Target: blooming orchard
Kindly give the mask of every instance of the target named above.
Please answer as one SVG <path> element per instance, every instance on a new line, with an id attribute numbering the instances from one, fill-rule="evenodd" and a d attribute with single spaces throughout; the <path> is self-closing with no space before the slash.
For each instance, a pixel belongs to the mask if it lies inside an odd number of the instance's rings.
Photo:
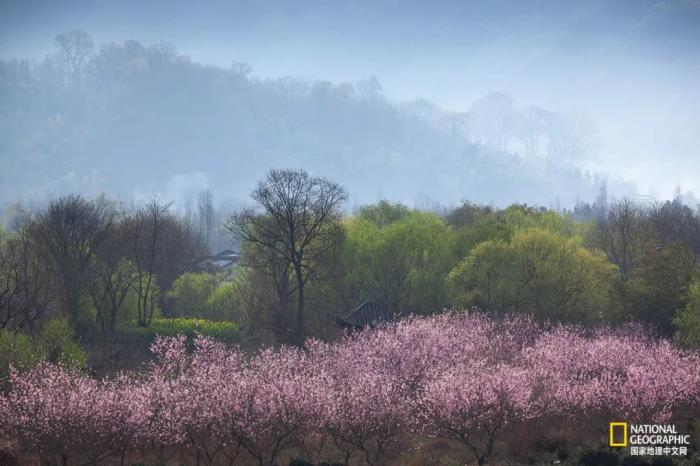
<path id="1" fill-rule="evenodd" d="M 152 348 L 156 360 L 143 371 L 123 374 L 108 380 L 97 380 L 58 366 L 42 365 L 25 372 L 12 371 L 8 392 L 0 397 L 0 437 L 17 441 L 24 453 L 68 464 L 146 457 L 167 461 L 175 457 L 194 463 L 272 465 L 284 455 L 302 456 L 315 460 L 384 464 L 400 451 L 419 447 L 421 438 L 440 437 L 462 446 L 465 457 L 482 465 L 492 456 L 500 439 L 522 423 L 552 417 L 594 422 L 605 428 L 610 420 L 666 421 L 680 414 L 697 412 L 700 395 L 700 356 L 651 337 L 638 328 L 586 330 L 570 326 L 543 327 L 522 316 L 495 320 L 480 314 L 448 313 L 436 316 L 410 318 L 381 329 L 360 332 L 333 344 L 310 340 L 302 350 L 287 347 L 265 350 L 251 356 L 207 338 L 198 338 L 190 351 L 184 337 L 158 338 Z"/>

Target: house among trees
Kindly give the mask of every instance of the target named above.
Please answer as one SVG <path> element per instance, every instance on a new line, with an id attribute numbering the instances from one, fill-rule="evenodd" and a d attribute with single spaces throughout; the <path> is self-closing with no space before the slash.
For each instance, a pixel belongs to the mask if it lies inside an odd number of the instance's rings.
<path id="1" fill-rule="evenodd" d="M 227 249 L 218 253 L 205 258 L 199 263 L 199 268 L 206 271 L 215 272 L 223 272 L 229 279 L 232 275 L 233 266 L 240 260 L 240 254 L 230 249 Z"/>
<path id="2" fill-rule="evenodd" d="M 363 303 L 345 316 L 337 319 L 336 323 L 339 328 L 346 330 L 360 330 L 367 327 L 373 328 L 380 324 L 393 321 L 396 315 L 390 313 L 382 306 L 374 300 L 368 300 Z"/>

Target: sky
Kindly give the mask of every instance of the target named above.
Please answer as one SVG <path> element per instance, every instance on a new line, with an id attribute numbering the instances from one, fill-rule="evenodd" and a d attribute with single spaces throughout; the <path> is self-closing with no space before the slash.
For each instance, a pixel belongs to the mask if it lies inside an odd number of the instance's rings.
<path id="1" fill-rule="evenodd" d="M 586 115 L 595 121 L 599 136 L 596 156 L 585 165 L 636 182 L 641 192 L 668 199 L 677 185 L 700 194 L 700 83 L 700 0 L 568 1 L 521 0 L 407 2 L 395 0 L 355 1 L 229 1 L 209 2 L 188 0 L 122 1 L 0 1 L 0 57 L 27 57 L 39 59 L 53 49 L 53 37 L 60 32 L 80 28 L 91 34 L 98 44 L 135 39 L 147 44 L 163 40 L 174 44 L 180 52 L 199 62 L 226 67 L 237 61 L 250 64 L 256 77 L 290 76 L 350 82 L 376 75 L 387 98 L 402 102 L 424 97 L 447 109 L 463 111 L 476 99 L 492 91 L 508 93 L 523 106 L 531 104 L 562 112 Z"/>

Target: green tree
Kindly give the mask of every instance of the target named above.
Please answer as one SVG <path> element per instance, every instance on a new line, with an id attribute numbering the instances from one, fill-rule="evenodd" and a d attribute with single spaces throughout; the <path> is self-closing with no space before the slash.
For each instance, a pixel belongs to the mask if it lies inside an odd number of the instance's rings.
<path id="1" fill-rule="evenodd" d="M 453 246 L 453 232 L 444 220 L 433 214 L 417 211 L 408 211 L 391 222 L 386 222 L 386 216 L 380 216 L 381 221 L 368 221 L 366 215 L 347 221 L 347 236 L 343 259 L 344 280 L 346 301 L 351 305 L 368 298 L 376 299 L 391 312 L 414 313 L 425 313 L 442 309 L 446 303 L 444 278 L 454 264 L 452 252 Z M 389 207 L 381 204 L 362 210 L 368 212 L 380 210 L 390 211 Z M 394 212 L 403 210 L 395 207 Z"/>
<path id="2" fill-rule="evenodd" d="M 685 307 L 679 311 L 677 313 L 673 320 L 673 324 L 675 329 L 675 339 L 684 346 L 689 347 L 700 347 L 700 282 L 696 281 L 690 287 L 688 295 L 688 301 Z"/>
<path id="3" fill-rule="evenodd" d="M 343 233 L 340 224 L 342 204 L 347 200 L 347 193 L 342 187 L 322 177 L 314 177 L 302 170 L 271 170 L 263 180 L 259 182 L 251 196 L 260 209 L 243 210 L 230 218 L 227 225 L 230 231 L 244 243 L 255 245 L 258 250 L 264 251 L 271 264 L 291 270 L 296 301 L 292 339 L 297 346 L 303 345 L 306 334 L 306 323 L 305 310 L 307 301 L 306 290 L 309 283 L 326 279 L 328 267 L 336 256 L 338 247 L 342 242 Z"/>
<path id="4" fill-rule="evenodd" d="M 685 243 L 675 242 L 663 250 L 660 245 L 648 248 L 645 255 L 639 259 L 638 264 L 627 284 L 626 293 L 627 298 L 625 302 L 627 315 L 632 318 L 653 324 L 665 334 L 670 335 L 673 331 L 672 319 L 677 312 L 686 307 L 688 293 L 692 283 L 695 266 L 695 256 Z"/>
<path id="5" fill-rule="evenodd" d="M 0 384 L 8 376 L 10 366 L 21 370 L 35 365 L 44 360 L 44 354 L 42 350 L 36 346 L 31 336 L 21 333 L 14 333 L 7 329 L 0 329 Z"/>
<path id="6" fill-rule="evenodd" d="M 55 318 L 46 323 L 38 337 L 38 345 L 47 361 L 54 363 L 59 363 L 70 368 L 79 369 L 84 367 L 87 362 L 87 354 L 81 347 L 77 340 L 75 332 L 66 319 L 59 319 Z"/>
<path id="7" fill-rule="evenodd" d="M 237 295 L 236 294 L 236 284 L 232 282 L 224 282 L 219 285 L 208 298 L 206 306 L 209 314 L 209 318 L 215 320 L 224 320 L 241 322 L 237 312 L 238 308 L 236 304 Z"/>
<path id="8" fill-rule="evenodd" d="M 363 206 L 360 208 L 358 217 L 369 222 L 381 227 L 404 220 L 410 213 L 409 209 L 405 206 L 401 204 L 393 204 L 385 200 L 383 200 L 376 204 Z"/>
<path id="9" fill-rule="evenodd" d="M 10 366 L 20 370 L 26 369 L 45 361 L 60 364 L 72 369 L 80 369 L 84 367 L 87 361 L 87 354 L 81 347 L 78 342 L 74 331 L 66 319 L 59 319 L 55 318 L 45 323 L 39 335 L 33 337 L 23 333 L 14 333 L 7 329 L 0 329 L 0 383 L 8 375 Z"/>
<path id="10" fill-rule="evenodd" d="M 178 316 L 187 317 L 200 317 L 211 318 L 210 305 L 210 300 L 223 281 L 222 275 L 205 272 L 188 272 L 177 278 L 168 294 L 175 302 L 175 311 Z"/>
<path id="11" fill-rule="evenodd" d="M 468 255 L 472 248 L 482 241 L 493 240 L 509 240 L 515 232 L 536 228 L 542 229 L 556 233 L 567 238 L 577 237 L 582 238 L 589 236 L 593 226 L 591 222 L 575 221 L 570 214 L 542 208 L 536 208 L 526 205 L 514 204 L 501 211 L 487 206 L 479 206 L 466 202 L 462 206 L 453 209 L 446 217 L 447 222 L 456 229 L 455 253 L 460 257 Z"/>
<path id="12" fill-rule="evenodd" d="M 476 246 L 469 255 L 454 268 L 447 279 L 455 304 L 460 305 L 476 304 L 497 312 L 520 312 L 532 314 L 538 318 L 559 321 L 595 322 L 605 318 L 612 318 L 615 307 L 611 284 L 616 280 L 616 269 L 601 253 L 584 248 L 577 238 L 566 238 L 553 232 L 541 229 L 530 229 L 515 233 L 510 241 L 498 240 L 485 241 Z"/>
<path id="13" fill-rule="evenodd" d="M 547 230 L 568 238 L 575 237 L 585 237 L 592 228 L 592 224 L 588 222 L 575 221 L 569 214 L 561 213 L 547 209 L 537 209 L 524 205 L 514 204 L 502 211 L 506 224 L 510 226 L 516 231 L 537 228 Z"/>
<path id="14" fill-rule="evenodd" d="M 47 208 L 38 214 L 36 219 L 28 227 L 28 233 L 38 253 L 50 268 L 56 286 L 62 296 L 63 313 L 74 327 L 80 330 L 81 336 L 88 332 L 91 324 L 84 312 L 83 299 L 90 273 L 90 266 L 95 252 L 107 238 L 112 225 L 112 216 L 103 206 L 99 206 L 78 196 L 67 196 L 51 202 Z"/>

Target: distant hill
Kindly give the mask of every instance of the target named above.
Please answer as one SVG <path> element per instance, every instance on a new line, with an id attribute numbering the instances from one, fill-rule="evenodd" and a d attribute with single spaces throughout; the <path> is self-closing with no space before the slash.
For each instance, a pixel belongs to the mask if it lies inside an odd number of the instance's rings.
<path id="1" fill-rule="evenodd" d="M 131 41 L 94 48 L 87 43 L 82 60 L 75 60 L 75 42 L 39 63 L 13 59 L 0 61 L 0 203 L 23 199 L 39 199 L 75 191 L 94 196 L 101 192 L 127 200 L 156 192 L 181 202 L 207 187 L 221 196 L 244 199 L 264 172 L 271 167 L 303 167 L 313 173 L 326 175 L 347 187 L 355 204 L 386 198 L 426 207 L 435 204 L 454 204 L 463 199 L 484 203 L 572 204 L 578 199 L 594 199 L 604 176 L 581 172 L 576 166 L 579 156 L 584 156 L 585 142 L 561 116 L 539 109 L 518 110 L 509 97 L 498 94 L 487 96 L 465 113 L 447 113 L 428 102 L 394 103 L 383 97 L 379 82 L 372 78 L 350 85 L 288 78 L 271 80 L 252 77 L 246 64 L 235 64 L 229 69 L 204 66 L 177 54 L 169 44 L 147 46 Z M 613 183 L 609 192 L 632 192 L 632 187 Z"/>

